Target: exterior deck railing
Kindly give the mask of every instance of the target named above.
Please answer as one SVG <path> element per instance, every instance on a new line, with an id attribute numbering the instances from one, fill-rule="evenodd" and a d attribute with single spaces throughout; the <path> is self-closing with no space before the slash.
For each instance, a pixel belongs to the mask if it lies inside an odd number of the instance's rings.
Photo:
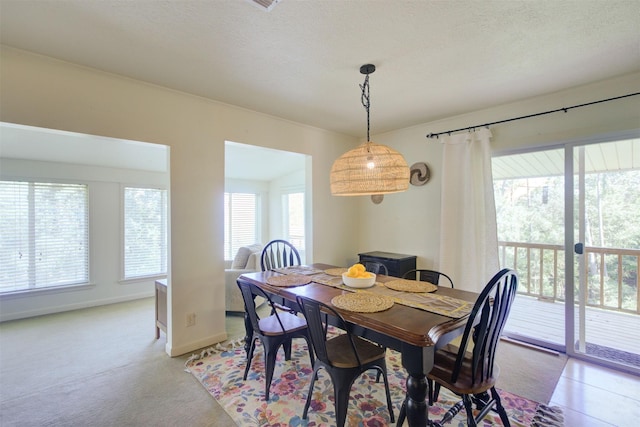
<path id="1" fill-rule="evenodd" d="M 638 274 L 640 270 L 640 250 L 616 248 L 606 248 L 585 246 L 585 271 L 587 279 L 587 306 L 635 314 L 640 314 L 640 298 Z M 510 267 L 517 271 L 520 279 L 519 293 L 551 301 L 565 301 L 565 273 L 564 246 L 560 245 L 501 241 L 499 245 L 500 263 L 502 267 Z M 578 297 L 578 284 L 575 288 L 576 302 Z M 578 267 L 576 262 L 575 270 L 577 278 Z"/>

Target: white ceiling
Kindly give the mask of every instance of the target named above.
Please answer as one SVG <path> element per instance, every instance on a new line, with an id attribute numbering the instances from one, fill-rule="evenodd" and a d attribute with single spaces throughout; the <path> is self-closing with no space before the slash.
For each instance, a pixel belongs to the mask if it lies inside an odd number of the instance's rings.
<path id="1" fill-rule="evenodd" d="M 373 63 L 378 69 L 371 77 L 371 133 L 385 132 L 640 71 L 640 0 L 527 1 L 333 0 L 282 0 L 268 13 L 246 0 L 156 0 L 152 1 L 100 0 L 0 0 L 0 43 L 7 45 L 326 129 L 360 137 L 366 136 L 366 113 L 360 102 L 361 64 Z M 166 170 L 166 147 L 123 141 L 108 152 L 99 138 L 0 124 L 1 156 L 94 164 L 148 170 Z M 253 157 L 263 164 L 265 156 L 283 156 L 283 152 L 255 152 L 235 143 L 226 145 L 227 177 L 270 180 L 274 177 L 257 174 L 264 168 L 251 167 Z M 269 173 L 279 175 L 297 170 L 304 159 L 270 160 Z"/>
<path id="2" fill-rule="evenodd" d="M 4 123 L 0 123 L 0 157 L 5 158 L 55 162 L 159 172 L 168 172 L 168 147 L 163 145 L 116 139 L 56 130 Z"/>
<path id="3" fill-rule="evenodd" d="M 640 71 L 640 0 L 527 1 L 331 0 L 282 0 L 269 13 L 244 0 L 176 1 L 0 0 L 0 40 L 3 44 L 315 126 L 360 137 L 366 135 L 366 114 L 360 102 L 361 64 L 374 63 L 378 69 L 371 77 L 371 133 L 378 133 L 414 125 Z"/>
<path id="4" fill-rule="evenodd" d="M 299 171 L 305 170 L 306 164 L 306 156 L 302 154 L 266 148 L 226 141 L 225 146 L 225 177 L 235 179 L 266 181 L 270 181 L 276 178 Z"/>

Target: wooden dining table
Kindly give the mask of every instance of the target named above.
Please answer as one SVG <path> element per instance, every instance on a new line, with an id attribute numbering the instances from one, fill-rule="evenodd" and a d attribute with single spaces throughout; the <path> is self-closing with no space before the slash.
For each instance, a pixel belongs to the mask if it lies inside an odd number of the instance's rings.
<path id="1" fill-rule="evenodd" d="M 390 308 L 381 312 L 365 313 L 337 309 L 345 320 L 353 326 L 352 332 L 356 334 L 400 353 L 403 367 L 407 371 L 406 390 L 406 416 L 409 426 L 423 426 L 432 425 L 428 415 L 428 388 L 426 374 L 433 368 L 435 351 L 462 334 L 468 315 L 454 318 L 428 311 L 425 307 L 417 308 L 402 304 L 396 303 Z M 297 309 L 296 296 L 304 296 L 331 305 L 332 297 L 351 292 L 343 288 L 330 286 L 312 281 L 304 285 L 288 287 L 274 286 L 267 283 L 269 277 L 282 275 L 274 270 L 242 274 L 237 281 L 254 284 L 270 295 L 279 298 L 287 305 Z M 468 302 L 472 305 L 479 294 L 446 287 L 437 287 L 436 294 Z M 336 267 L 325 264 L 313 264 L 307 267 L 317 271 L 324 271 Z M 247 351 L 253 332 L 249 321 L 245 321 Z M 382 283 L 399 279 L 394 277 L 378 275 L 376 281 Z"/>

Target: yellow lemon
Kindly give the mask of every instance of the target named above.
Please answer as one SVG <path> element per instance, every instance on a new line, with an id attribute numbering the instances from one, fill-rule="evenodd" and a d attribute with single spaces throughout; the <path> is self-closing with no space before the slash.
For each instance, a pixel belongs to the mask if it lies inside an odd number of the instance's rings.
<path id="1" fill-rule="evenodd" d="M 352 266 L 353 267 L 358 270 L 358 271 L 363 272 L 366 270 L 364 265 L 359 263 L 357 263 Z"/>

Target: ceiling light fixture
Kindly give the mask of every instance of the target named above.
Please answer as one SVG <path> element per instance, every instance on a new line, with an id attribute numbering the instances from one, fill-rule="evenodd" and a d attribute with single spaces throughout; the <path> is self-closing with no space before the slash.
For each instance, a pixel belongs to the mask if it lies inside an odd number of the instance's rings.
<path id="1" fill-rule="evenodd" d="M 375 143 L 370 141 L 370 114 L 369 75 L 375 71 L 375 66 L 371 64 L 366 64 L 360 67 L 360 72 L 366 76 L 364 84 L 359 86 L 362 90 L 361 101 L 367 112 L 367 141 L 359 146 L 343 154 L 333 164 L 330 175 L 331 194 L 342 196 L 381 195 L 405 191 L 409 188 L 409 168 L 403 156 L 398 152 L 384 145 Z"/>
<path id="2" fill-rule="evenodd" d="M 248 0 L 248 1 L 262 9 L 268 12 L 272 10 L 281 0 Z"/>

